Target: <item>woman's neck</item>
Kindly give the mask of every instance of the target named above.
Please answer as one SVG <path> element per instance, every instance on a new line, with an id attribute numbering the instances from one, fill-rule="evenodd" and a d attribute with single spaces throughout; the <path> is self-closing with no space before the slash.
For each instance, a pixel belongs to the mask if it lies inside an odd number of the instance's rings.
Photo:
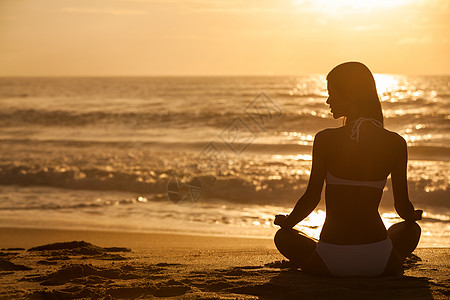
<path id="1" fill-rule="evenodd" d="M 362 116 L 348 116 L 347 118 L 346 116 L 345 123 L 344 125 L 350 124 L 355 122 Z"/>

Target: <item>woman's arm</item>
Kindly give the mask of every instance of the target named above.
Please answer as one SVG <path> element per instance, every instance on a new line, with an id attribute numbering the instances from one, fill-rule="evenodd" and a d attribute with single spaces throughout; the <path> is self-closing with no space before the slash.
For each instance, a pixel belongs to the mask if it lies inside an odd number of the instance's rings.
<path id="1" fill-rule="evenodd" d="M 323 184 L 326 174 L 326 157 L 325 153 L 326 147 L 325 148 L 326 141 L 323 131 L 316 134 L 313 145 L 312 168 L 307 188 L 304 194 L 297 202 L 292 212 L 286 217 L 276 217 L 274 224 L 281 226 L 283 228 L 291 228 L 310 214 L 316 207 L 320 201 Z"/>
<path id="2" fill-rule="evenodd" d="M 393 187 L 394 205 L 396 210 L 400 217 L 407 221 L 415 221 L 421 219 L 421 211 L 415 211 L 413 205 L 409 199 L 407 183 L 407 162 L 408 158 L 407 151 L 407 145 L 405 140 L 400 136 L 400 141 L 398 148 L 399 154 L 399 158 L 391 173 L 392 187 Z"/>

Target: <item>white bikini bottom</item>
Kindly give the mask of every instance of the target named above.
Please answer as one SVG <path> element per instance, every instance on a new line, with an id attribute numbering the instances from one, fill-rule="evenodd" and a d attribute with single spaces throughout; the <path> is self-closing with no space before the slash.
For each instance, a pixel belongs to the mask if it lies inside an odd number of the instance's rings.
<path id="1" fill-rule="evenodd" d="M 383 272 L 387 264 L 393 247 L 390 239 L 386 238 L 385 240 L 379 242 L 359 245 L 341 245 L 331 244 L 319 241 L 316 247 L 316 251 L 321 257 L 331 273 L 337 277 L 347 277 L 352 276 L 373 277 L 380 276 Z"/>

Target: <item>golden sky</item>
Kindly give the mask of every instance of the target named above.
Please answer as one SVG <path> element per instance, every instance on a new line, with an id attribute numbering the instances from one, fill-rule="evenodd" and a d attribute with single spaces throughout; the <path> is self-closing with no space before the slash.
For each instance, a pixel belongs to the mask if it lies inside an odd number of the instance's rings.
<path id="1" fill-rule="evenodd" d="M 344 61 L 355 60 L 366 63 L 374 72 L 401 74 L 450 74 L 450 0 L 206 0 L 0 0 L 0 76 L 28 76 L 175 75 L 296 75 L 314 73 L 326 73 L 334 66 Z"/>

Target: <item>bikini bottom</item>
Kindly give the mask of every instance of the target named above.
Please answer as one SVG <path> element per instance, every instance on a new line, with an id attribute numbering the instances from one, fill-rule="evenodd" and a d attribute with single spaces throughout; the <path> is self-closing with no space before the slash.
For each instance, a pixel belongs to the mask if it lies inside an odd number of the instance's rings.
<path id="1" fill-rule="evenodd" d="M 325 242 L 319 241 L 316 247 L 316 251 L 320 256 L 329 270 L 334 276 L 339 277 L 359 276 L 364 277 L 373 277 L 380 276 L 383 272 L 387 264 L 392 251 L 392 241 L 387 237 L 386 239 L 378 242 L 368 244 L 356 245 L 342 245 L 330 244 Z"/>

